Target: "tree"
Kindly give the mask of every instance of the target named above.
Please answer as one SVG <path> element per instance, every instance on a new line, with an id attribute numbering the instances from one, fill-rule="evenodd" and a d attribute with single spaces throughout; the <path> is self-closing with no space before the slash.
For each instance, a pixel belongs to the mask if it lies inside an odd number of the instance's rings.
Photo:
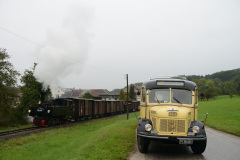
<path id="1" fill-rule="evenodd" d="M 231 98 L 231 100 L 234 95 L 235 93 L 236 95 L 237 89 L 236 91 L 236 86 L 234 80 L 230 80 L 230 81 L 225 82 L 225 84 L 224 88 L 227 93 Z"/>
<path id="2" fill-rule="evenodd" d="M 212 98 L 216 96 L 216 88 L 214 84 L 214 81 L 212 80 L 207 80 L 206 83 L 206 88 L 204 92 L 206 93 L 204 93 L 208 101 L 209 98 Z"/>
<path id="3" fill-rule="evenodd" d="M 92 99 L 93 96 L 88 92 L 86 92 L 83 96 L 83 97 L 81 98 Z"/>
<path id="4" fill-rule="evenodd" d="M 7 125 L 11 120 L 11 113 L 14 102 L 14 101 L 18 95 L 16 94 L 18 93 L 16 88 L 17 82 L 17 76 L 19 76 L 20 75 L 18 71 L 15 70 L 13 66 L 8 60 L 10 57 L 6 51 L 6 49 L 4 49 L 0 48 L 0 118 L 0 125 Z"/>
<path id="5" fill-rule="evenodd" d="M 21 81 L 23 84 L 24 85 L 20 87 L 22 94 L 22 98 L 21 96 L 20 103 L 19 112 L 22 116 L 18 117 L 23 120 L 24 118 L 27 114 L 28 109 L 30 106 L 37 105 L 41 100 L 41 96 L 43 96 L 42 92 L 46 93 L 44 94 L 44 98 L 42 97 L 43 100 L 45 100 L 47 96 L 51 96 L 51 93 L 49 87 L 45 90 L 42 83 L 38 82 L 35 76 L 34 75 L 34 71 L 36 67 L 36 65 L 38 64 L 34 63 L 34 67 L 29 70 L 26 69 L 23 76 L 21 77 Z"/>
<path id="6" fill-rule="evenodd" d="M 113 93 L 119 94 L 121 89 L 114 89 L 110 92 Z"/>
<path id="7" fill-rule="evenodd" d="M 234 80 L 234 81 L 236 88 L 236 94 L 240 96 L 240 75 L 238 78 L 237 76 Z"/>
<path id="8" fill-rule="evenodd" d="M 123 89 L 120 90 L 119 100 L 121 100 L 125 101 L 126 99 L 126 97 Z"/>
<path id="9" fill-rule="evenodd" d="M 130 99 L 135 100 L 134 86 L 134 85 L 131 84 L 130 86 L 129 97 Z"/>

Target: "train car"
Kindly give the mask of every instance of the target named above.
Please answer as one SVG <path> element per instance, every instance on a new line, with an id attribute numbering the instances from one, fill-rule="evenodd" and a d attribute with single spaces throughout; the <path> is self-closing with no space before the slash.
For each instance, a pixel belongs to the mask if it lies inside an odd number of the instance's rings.
<path id="1" fill-rule="evenodd" d="M 119 110 L 120 108 L 120 113 L 124 113 L 124 101 L 122 101 L 118 102 L 120 103 L 120 107 Z"/>
<path id="2" fill-rule="evenodd" d="M 99 116 L 103 116 L 104 114 L 104 106 L 105 102 L 104 104 L 105 101 L 100 100 L 96 102 L 100 103 L 99 104 Z"/>
<path id="3" fill-rule="evenodd" d="M 107 101 L 104 100 L 103 103 L 103 116 L 108 116 L 107 109 Z"/>
<path id="4" fill-rule="evenodd" d="M 95 102 L 91 99 L 85 99 L 84 102 L 84 118 L 92 117 L 94 112 L 93 102 Z"/>
<path id="5" fill-rule="evenodd" d="M 134 101 L 130 102 L 132 103 L 132 111 L 138 111 L 139 109 L 138 108 L 140 105 L 140 101 Z"/>
<path id="6" fill-rule="evenodd" d="M 74 113 L 74 119 L 77 120 L 81 117 L 81 111 L 80 113 L 81 107 L 79 99 L 75 98 L 67 98 L 73 101 Z"/>
<path id="7" fill-rule="evenodd" d="M 111 114 L 116 114 L 117 110 L 116 105 L 117 102 L 115 101 L 111 101 Z"/>
<path id="8" fill-rule="evenodd" d="M 75 118 L 76 120 L 87 119 L 87 118 L 92 116 L 93 110 L 93 100 L 91 99 L 75 98 L 67 98 L 72 100 L 74 101 L 75 109 Z"/>
<path id="9" fill-rule="evenodd" d="M 99 100 L 95 100 L 97 101 L 93 101 L 93 112 L 92 117 L 95 118 L 98 116 L 99 116 Z"/>
<path id="10" fill-rule="evenodd" d="M 108 100 L 107 102 L 106 100 L 106 105 L 107 115 L 111 115 L 111 106 L 112 102 Z"/>

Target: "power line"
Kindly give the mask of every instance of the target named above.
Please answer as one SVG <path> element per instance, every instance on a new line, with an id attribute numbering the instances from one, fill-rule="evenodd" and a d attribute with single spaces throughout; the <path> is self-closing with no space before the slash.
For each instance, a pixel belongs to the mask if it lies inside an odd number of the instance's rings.
<path id="1" fill-rule="evenodd" d="M 28 42 L 37 46 L 43 47 L 37 43 L 34 42 L 22 36 L 15 33 L 0 26 L 0 29 L 4 31 L 10 33 L 8 34 L 14 35 L 14 36 L 24 40 Z"/>

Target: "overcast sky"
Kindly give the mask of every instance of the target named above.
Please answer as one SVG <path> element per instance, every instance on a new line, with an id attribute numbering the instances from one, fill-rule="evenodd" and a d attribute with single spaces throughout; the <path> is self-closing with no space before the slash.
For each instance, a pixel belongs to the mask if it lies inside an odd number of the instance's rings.
<path id="1" fill-rule="evenodd" d="M 23 74 L 24 70 L 32 68 L 35 61 L 39 64 L 36 73 L 39 80 L 61 87 L 89 89 L 101 88 L 111 90 L 115 88 L 122 88 L 126 85 L 125 74 L 129 74 L 129 83 L 133 83 L 145 81 L 152 77 L 156 77 L 168 75 L 204 75 L 226 70 L 240 68 L 240 0 L 234 0 L 130 0 L 90 0 L 86 1 L 80 0 L 0 0 L 0 47 L 5 48 L 11 56 L 10 60 L 16 69 Z"/>

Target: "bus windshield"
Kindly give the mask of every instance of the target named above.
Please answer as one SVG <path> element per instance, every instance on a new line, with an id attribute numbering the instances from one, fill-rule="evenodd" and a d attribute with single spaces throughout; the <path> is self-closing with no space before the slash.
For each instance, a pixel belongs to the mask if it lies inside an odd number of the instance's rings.
<path id="1" fill-rule="evenodd" d="M 171 103 L 188 104 L 192 104 L 192 92 L 190 90 L 176 89 L 171 89 Z M 170 89 L 151 89 L 153 90 L 149 90 L 149 103 L 169 103 L 170 101 Z"/>

